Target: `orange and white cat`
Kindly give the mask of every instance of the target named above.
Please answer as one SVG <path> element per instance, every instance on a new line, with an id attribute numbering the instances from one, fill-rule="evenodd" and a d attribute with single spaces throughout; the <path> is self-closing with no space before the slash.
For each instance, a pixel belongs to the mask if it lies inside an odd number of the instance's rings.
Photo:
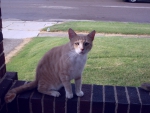
<path id="1" fill-rule="evenodd" d="M 35 88 L 41 93 L 48 95 L 55 96 L 53 97 L 58 97 L 61 95 L 58 91 L 60 88 L 64 86 L 66 94 L 66 98 L 73 98 L 72 88 L 70 82 L 73 78 L 75 80 L 76 94 L 78 96 L 83 96 L 84 94 L 82 90 L 81 91 L 82 83 L 82 73 L 87 59 L 87 55 L 89 51 L 90 51 L 92 47 L 95 34 L 95 30 L 90 33 L 87 35 L 78 35 L 70 28 L 68 31 L 70 42 L 64 45 L 52 48 L 51 50 L 47 52 L 39 62 L 37 67 L 36 69 L 36 73 L 35 80 L 27 84 L 25 84 L 19 87 L 9 90 L 7 94 L 5 95 L 5 99 L 6 103 L 8 103 L 12 101 L 16 96 L 16 94 L 21 93 L 21 92 Z"/>

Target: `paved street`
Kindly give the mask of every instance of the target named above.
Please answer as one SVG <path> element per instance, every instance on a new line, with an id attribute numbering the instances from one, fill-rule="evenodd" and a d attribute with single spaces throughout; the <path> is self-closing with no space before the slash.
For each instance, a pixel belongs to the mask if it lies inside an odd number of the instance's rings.
<path id="1" fill-rule="evenodd" d="M 132 22 L 150 23 L 150 3 L 133 3 L 123 2 L 123 0 L 73 0 L 2 0 L 1 7 L 2 5 L 2 18 L 8 20 L 13 20 L 34 21 L 63 21 L 67 19 L 80 20 L 92 20 L 111 21 Z"/>

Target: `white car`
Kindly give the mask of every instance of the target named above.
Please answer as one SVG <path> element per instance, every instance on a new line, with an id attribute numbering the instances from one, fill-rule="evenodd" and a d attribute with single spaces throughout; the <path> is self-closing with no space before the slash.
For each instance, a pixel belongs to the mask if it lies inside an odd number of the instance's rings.
<path id="1" fill-rule="evenodd" d="M 125 2 L 129 2 L 133 3 L 138 2 L 150 2 L 150 0 L 124 0 Z"/>

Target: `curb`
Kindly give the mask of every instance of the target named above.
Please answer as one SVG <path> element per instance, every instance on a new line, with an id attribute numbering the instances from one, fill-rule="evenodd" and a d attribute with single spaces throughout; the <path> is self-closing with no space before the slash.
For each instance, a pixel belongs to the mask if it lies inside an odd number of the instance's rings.
<path id="1" fill-rule="evenodd" d="M 94 36 L 99 37 L 114 37 L 114 36 L 126 38 L 126 37 L 129 38 L 150 38 L 150 35 L 130 35 L 118 34 L 114 34 L 100 33 L 96 33 L 96 35 Z M 68 33 L 66 32 L 43 32 L 43 31 L 39 33 L 38 36 L 39 37 L 68 37 Z M 77 34 L 87 34 L 89 33 L 81 32 L 77 32 Z"/>

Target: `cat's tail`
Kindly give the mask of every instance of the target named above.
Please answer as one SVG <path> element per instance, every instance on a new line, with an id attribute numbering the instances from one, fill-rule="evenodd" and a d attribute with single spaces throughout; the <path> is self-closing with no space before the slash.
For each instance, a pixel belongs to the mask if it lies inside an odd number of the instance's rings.
<path id="1" fill-rule="evenodd" d="M 141 88 L 147 91 L 150 91 L 150 83 L 143 83 L 142 85 L 141 83 Z"/>
<path id="2" fill-rule="evenodd" d="M 27 90 L 30 90 L 37 87 L 37 81 L 35 81 L 37 80 L 33 81 L 29 83 L 23 85 L 12 89 L 8 91 L 6 95 L 5 96 L 5 102 L 8 103 L 12 102 L 16 96 L 18 94 Z"/>

